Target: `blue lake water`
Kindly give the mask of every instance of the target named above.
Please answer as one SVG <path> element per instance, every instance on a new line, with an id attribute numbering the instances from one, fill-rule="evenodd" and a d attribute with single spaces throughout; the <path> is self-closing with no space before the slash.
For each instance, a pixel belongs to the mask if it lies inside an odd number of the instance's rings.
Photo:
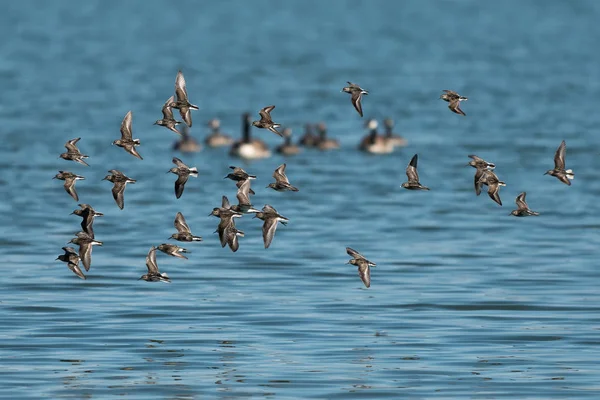
<path id="1" fill-rule="evenodd" d="M 592 1 L 251 1 L 123 1 L 26 1 L 5 3 L 0 17 L 1 167 L 0 235 L 3 283 L 0 293 L 0 398 L 126 398 L 137 399 L 256 398 L 291 399 L 420 398 L 535 399 L 600 397 L 600 302 L 599 279 L 600 180 L 596 176 L 600 154 L 598 95 L 600 88 L 600 3 Z M 239 136 L 240 115 L 276 103 L 273 118 L 300 136 L 305 123 L 324 121 L 342 148 L 326 153 L 308 149 L 296 157 L 276 156 L 248 163 L 230 157 L 224 147 L 183 155 L 172 150 L 175 134 L 153 124 L 172 90 L 178 68 L 184 71 L 191 102 L 199 105 L 190 134 L 202 141 L 209 118 L 221 118 L 224 132 Z M 207 216 L 224 195 L 235 200 L 235 183 L 222 177 L 236 164 L 256 175 L 254 205 L 270 204 L 291 221 L 278 229 L 270 249 L 263 249 L 260 221 L 244 216 L 236 225 L 246 233 L 236 254 L 219 246 L 216 218 Z M 85 175 L 76 185 L 81 201 L 106 214 L 93 225 L 102 247 L 95 247 L 87 281 L 80 280 L 55 258 L 79 229 L 80 218 L 70 214 L 78 205 L 52 176 L 62 169 Z M 189 261 L 158 254 L 158 266 L 172 278 L 171 285 L 140 281 L 149 247 L 168 241 L 176 212 L 182 211 L 193 231 L 205 241 L 188 245 Z M 357 150 L 365 119 L 391 117 L 410 145 L 387 156 L 366 155 Z M 498 176 L 508 184 L 500 192 L 504 207 L 473 191 L 474 169 L 465 165 L 473 153 L 496 163 Z M 141 138 L 142 162 L 114 146 L 122 117 L 132 109 L 134 138 Z M 138 181 L 125 190 L 125 209 L 119 211 L 103 178 L 114 167 Z M 543 173 L 553 167 L 553 153 L 564 138 L 567 144 L 567 166 L 577 174 L 570 187 Z M 199 178 L 190 180 L 180 200 L 173 195 L 172 156 L 200 169 Z M 375 263 L 370 290 L 364 287 L 344 250 L 350 245 Z M 274 169 L 283 162 L 298 193 L 279 193 L 266 188 Z M 420 179 L 430 192 L 404 191 L 406 163 L 418 152 Z M 364 119 L 358 117 L 342 88 L 350 80 L 371 92 L 363 99 Z M 59 159 L 67 140 L 77 137 L 91 167 Z M 454 115 L 439 98 L 442 89 L 453 89 L 470 98 L 461 105 L 467 116 Z M 522 190 L 539 217 L 517 218 L 508 215 Z M 254 129 L 253 134 L 275 147 L 281 139 L 267 131 Z"/>

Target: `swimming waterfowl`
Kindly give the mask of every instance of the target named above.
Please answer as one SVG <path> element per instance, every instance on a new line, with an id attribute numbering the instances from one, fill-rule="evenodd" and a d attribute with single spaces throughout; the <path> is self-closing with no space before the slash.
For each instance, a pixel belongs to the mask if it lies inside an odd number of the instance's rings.
<path id="1" fill-rule="evenodd" d="M 91 266 L 91 261 L 92 247 L 95 245 L 103 246 L 103 242 L 96 240 L 85 232 L 81 231 L 77 233 L 75 238 L 72 239 L 68 242 L 75 244 L 79 246 L 79 257 L 85 268 L 88 272 Z"/>
<path id="2" fill-rule="evenodd" d="M 544 175 L 548 174 L 555 177 L 567 185 L 571 185 L 570 180 L 574 179 L 574 172 L 570 169 L 565 170 L 565 166 L 566 144 L 564 139 L 559 146 L 555 153 L 554 160 L 555 167 L 551 170 L 548 170 Z"/>
<path id="3" fill-rule="evenodd" d="M 371 119 L 367 121 L 366 127 L 369 129 L 369 134 L 362 139 L 359 145 L 359 150 L 374 154 L 388 154 L 393 152 L 394 147 L 391 141 L 386 140 L 383 136 L 377 134 L 377 130 L 378 124 L 375 119 Z"/>
<path id="4" fill-rule="evenodd" d="M 475 155 L 469 155 L 467 156 L 473 160 L 467 164 L 477 169 L 474 176 L 474 185 L 477 196 L 479 196 L 481 192 L 481 188 L 483 184 L 480 180 L 485 170 L 493 170 L 496 164 L 488 162 L 481 158 Z"/>
<path id="5" fill-rule="evenodd" d="M 242 138 L 232 144 L 229 154 L 235 156 L 248 160 L 266 158 L 271 156 L 271 152 L 265 142 L 259 139 L 255 139 L 251 138 L 251 118 L 250 114 L 246 113 L 242 117 Z"/>
<path id="6" fill-rule="evenodd" d="M 291 139 L 292 135 L 292 131 L 291 128 L 285 128 L 282 133 L 284 138 L 284 143 L 280 145 L 276 148 L 276 152 L 280 154 L 287 155 L 295 155 L 301 153 L 301 148 L 297 145 L 293 143 Z"/>
<path id="7" fill-rule="evenodd" d="M 409 181 L 402 183 L 401 187 L 411 190 L 430 190 L 429 188 L 424 186 L 420 184 L 417 169 L 418 156 L 419 155 L 415 154 L 410 161 L 406 169 L 406 174 Z"/>
<path id="8" fill-rule="evenodd" d="M 357 85 L 348 81 L 348 86 L 343 88 L 341 92 L 351 93 L 351 101 L 354 107 L 361 117 L 363 117 L 363 114 L 361 102 L 362 96 L 363 94 L 368 95 L 368 92 Z"/>
<path id="9" fill-rule="evenodd" d="M 371 280 L 370 275 L 370 266 L 376 266 L 376 264 L 366 259 L 365 257 L 355 250 L 349 247 L 346 247 L 346 253 L 352 257 L 347 263 L 358 267 L 358 272 L 359 276 L 366 287 L 369 288 Z"/>
<path id="10" fill-rule="evenodd" d="M 205 138 L 205 144 L 210 147 L 216 147 L 229 146 L 235 141 L 231 137 L 221 132 L 220 127 L 220 119 L 213 119 L 209 121 L 208 125 L 211 129 L 211 134 Z"/>
<path id="11" fill-rule="evenodd" d="M 77 162 L 88 167 L 89 165 L 84 159 L 89 157 L 87 155 L 83 155 L 79 150 L 76 144 L 81 138 L 76 138 L 70 140 L 66 142 L 65 147 L 68 151 L 59 155 L 60 158 Z"/>
<path id="12" fill-rule="evenodd" d="M 277 191 L 291 191 L 296 192 L 299 190 L 290 184 L 288 179 L 285 173 L 286 165 L 285 163 L 277 168 L 273 174 L 273 178 L 277 181 L 269 184 L 266 188 L 271 188 Z"/>
<path id="13" fill-rule="evenodd" d="M 171 235 L 170 239 L 171 238 L 176 240 L 185 242 L 202 241 L 202 237 L 193 235 L 182 213 L 178 212 L 176 215 L 174 222 L 174 227 L 178 232 Z"/>
<path id="14" fill-rule="evenodd" d="M 176 78 L 175 87 L 175 94 L 178 100 L 173 102 L 170 105 L 171 108 L 179 109 L 180 114 L 185 123 L 190 127 L 192 126 L 192 119 L 190 109 L 199 110 L 198 106 L 194 105 L 189 102 L 187 92 L 185 79 L 181 70 L 179 70 Z"/>
<path id="15" fill-rule="evenodd" d="M 393 133 L 394 121 L 390 118 L 386 118 L 384 121 L 385 135 L 385 139 L 394 147 L 403 147 L 407 145 L 407 140 L 403 137 L 399 135 Z"/>
<path id="16" fill-rule="evenodd" d="M 162 108 L 163 118 L 155 122 L 154 125 L 158 125 L 163 126 L 177 134 L 180 135 L 182 134 L 177 130 L 176 125 L 180 124 L 183 122 L 175 120 L 172 110 L 171 105 L 174 101 L 174 96 L 171 96 L 165 103 Z"/>
<path id="17" fill-rule="evenodd" d="M 188 259 L 187 258 L 187 257 L 180 253 L 188 253 L 190 252 L 186 249 L 174 244 L 167 244 L 165 243 L 158 246 L 157 249 L 168 255 L 178 258 Z"/>
<path id="18" fill-rule="evenodd" d="M 132 113 L 133 112 L 129 111 L 124 118 L 122 122 L 120 130 L 121 134 L 121 139 L 115 140 L 112 144 L 123 148 L 129 153 L 141 160 L 143 159 L 137 151 L 135 147 L 140 145 L 140 139 L 132 139 Z"/>
<path id="19" fill-rule="evenodd" d="M 316 147 L 320 138 L 317 135 L 313 134 L 313 127 L 312 125 L 307 123 L 305 126 L 305 132 L 299 141 L 299 145 L 306 147 Z"/>
<path id="20" fill-rule="evenodd" d="M 170 283 L 171 281 L 167 274 L 159 272 L 156 260 L 156 247 L 153 246 L 149 251 L 146 260 L 146 264 L 148 271 L 148 273 L 141 276 L 138 280 L 144 280 L 150 282 L 161 282 Z"/>
<path id="21" fill-rule="evenodd" d="M 262 212 L 257 212 L 253 218 L 258 218 L 264 221 L 262 230 L 263 236 L 264 245 L 265 249 L 269 247 L 273 239 L 278 223 L 279 222 L 286 226 L 289 220 L 285 217 L 281 215 L 270 205 L 267 204 L 263 207 Z"/>
<path id="22" fill-rule="evenodd" d="M 75 182 L 78 180 L 82 180 L 86 179 L 82 176 L 72 173 L 68 171 L 59 171 L 59 173 L 54 176 L 53 179 L 65 180 L 64 187 L 65 191 L 76 201 L 80 200 L 79 199 L 78 195 L 75 189 Z"/>
<path id="23" fill-rule="evenodd" d="M 537 212 L 535 212 L 529 209 L 525 199 L 526 197 L 526 192 L 522 192 L 517 196 L 515 201 L 517 206 L 517 210 L 513 210 L 510 215 L 519 217 L 528 216 L 537 216 L 540 214 Z"/>
<path id="24" fill-rule="evenodd" d="M 493 171 L 489 170 L 483 170 L 482 176 L 480 178 L 478 184 L 484 184 L 488 186 L 488 196 L 502 207 L 502 203 L 499 194 L 499 190 L 500 186 L 506 186 L 505 182 L 499 180 L 497 176 Z"/>
<path id="25" fill-rule="evenodd" d="M 275 109 L 275 105 L 271 105 L 263 108 L 259 112 L 261 119 L 258 121 L 253 121 L 252 126 L 263 129 L 267 129 L 276 134 L 280 136 L 283 136 L 276 128 L 280 127 L 281 125 L 273 122 L 271 115 L 270 116 L 271 111 Z"/>
<path id="26" fill-rule="evenodd" d="M 198 171 L 196 167 L 189 167 L 178 158 L 173 156 L 172 162 L 177 166 L 172 168 L 168 172 L 178 175 L 177 179 L 174 186 L 176 198 L 180 198 L 184 190 L 185 184 L 190 176 L 197 177 L 198 175 Z"/>
<path id="27" fill-rule="evenodd" d="M 318 139 L 316 146 L 319 150 L 324 151 L 336 149 L 340 148 L 339 142 L 335 139 L 327 137 L 327 126 L 323 121 L 317 124 Z"/>
<path id="28" fill-rule="evenodd" d="M 119 208 L 122 209 L 124 208 L 124 191 L 127 183 L 134 183 L 137 181 L 130 178 L 125 175 L 121 172 L 115 169 L 108 171 L 112 174 L 106 176 L 102 180 L 107 180 L 113 183 L 113 187 L 112 192 L 114 198 Z"/>
<path id="29" fill-rule="evenodd" d="M 180 139 L 174 143 L 173 148 L 174 150 L 179 151 L 183 153 L 189 153 L 198 152 L 202 150 L 202 146 L 190 135 L 188 126 L 184 125 L 182 130 Z"/>
<path id="30" fill-rule="evenodd" d="M 463 101 L 468 100 L 468 98 L 460 95 L 456 92 L 449 90 L 443 90 L 444 94 L 440 95 L 440 98 L 449 103 L 448 107 L 451 111 L 460 115 L 467 116 L 460 108 L 460 102 Z"/>
<path id="31" fill-rule="evenodd" d="M 64 250 L 66 254 L 60 255 L 55 259 L 67 263 L 68 268 L 80 278 L 85 280 L 86 276 L 83 273 L 79 267 L 79 262 L 80 260 L 78 255 L 72 247 L 63 247 L 63 252 Z"/>
<path id="32" fill-rule="evenodd" d="M 75 210 L 71 213 L 76 215 L 82 217 L 81 225 L 82 231 L 88 234 L 92 238 L 94 238 L 93 223 L 96 216 L 103 216 L 104 214 L 100 212 L 95 211 L 91 205 L 87 204 L 79 204 L 80 208 Z"/>

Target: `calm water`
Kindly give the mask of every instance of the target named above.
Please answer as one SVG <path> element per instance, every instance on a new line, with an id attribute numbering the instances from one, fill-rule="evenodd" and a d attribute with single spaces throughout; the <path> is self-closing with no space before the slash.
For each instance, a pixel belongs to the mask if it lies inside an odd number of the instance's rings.
<path id="1" fill-rule="evenodd" d="M 600 153 L 598 94 L 600 90 L 600 5 L 593 1 L 548 2 L 520 1 L 488 2 L 474 1 L 386 1 L 52 2 L 22 1 L 5 3 L 0 17 L 1 167 L 0 233 L 3 283 L 0 295 L 0 396 L 7 398 L 268 398 L 279 399 L 428 398 L 600 398 L 599 181 L 596 176 Z M 343 146 L 336 152 L 305 151 L 297 157 L 276 156 L 247 164 L 228 156 L 226 148 L 181 155 L 170 150 L 175 134 L 153 125 L 181 67 L 185 74 L 191 101 L 199 105 L 191 133 L 202 140 L 209 118 L 220 117 L 224 131 L 239 136 L 241 113 L 276 104 L 274 119 L 301 134 L 305 122 L 325 121 Z M 221 248 L 214 230 L 219 220 L 207 215 L 224 194 L 235 199 L 235 184 L 222 178 L 230 165 L 240 165 L 256 175 L 254 205 L 271 204 L 291 222 L 279 227 L 271 248 L 263 249 L 260 222 L 244 216 L 237 224 L 246 234 L 237 253 Z M 77 205 L 51 177 L 61 168 L 86 176 L 77 186 L 81 201 L 106 214 L 95 222 L 96 236 L 105 246 L 95 248 L 87 282 L 77 279 L 55 256 L 79 228 L 80 219 L 69 214 Z M 347 96 L 339 91 L 349 79 L 371 91 L 363 102 L 366 117 L 393 117 L 410 146 L 380 158 L 359 153 L 355 147 L 365 131 Z M 158 265 L 174 280 L 171 285 L 140 282 L 149 246 L 167 242 L 178 210 L 204 241 L 186 246 L 192 253 L 187 261 L 158 254 Z M 465 165 L 472 152 L 498 164 L 497 175 L 508 184 L 501 191 L 504 207 L 472 192 L 473 169 Z M 110 145 L 119 135 L 120 121 L 132 109 L 134 137 L 140 137 L 143 162 Z M 568 143 L 567 164 L 577 175 L 571 187 L 544 175 L 562 138 Z M 174 176 L 166 173 L 175 154 L 201 171 L 178 200 L 173 193 Z M 116 207 L 103 176 L 114 167 L 139 181 L 127 187 L 123 212 Z M 364 288 L 345 252 L 346 245 L 357 249 L 374 262 L 371 289 Z M 401 190 L 406 163 L 418 152 L 421 182 L 433 189 L 429 193 Z M 279 193 L 265 189 L 276 166 L 287 161 L 290 180 L 301 189 L 299 193 Z M 58 159 L 66 139 L 81 137 L 80 150 L 89 156 L 90 168 Z M 462 107 L 468 117 L 452 114 L 438 97 L 442 89 L 453 89 L 470 98 Z M 521 190 L 539 218 L 508 217 Z M 279 141 L 275 134 L 254 130 L 274 147 Z"/>

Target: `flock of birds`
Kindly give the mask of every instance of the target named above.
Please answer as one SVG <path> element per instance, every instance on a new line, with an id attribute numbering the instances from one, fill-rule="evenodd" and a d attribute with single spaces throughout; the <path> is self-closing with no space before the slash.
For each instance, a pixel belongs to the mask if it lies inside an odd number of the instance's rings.
<path id="1" fill-rule="evenodd" d="M 251 181 L 257 178 L 238 167 L 231 166 L 232 171 L 224 177 L 236 182 L 238 204 L 231 204 L 226 196 L 222 197 L 221 207 L 214 207 L 210 215 L 220 218 L 217 230 L 222 248 L 227 246 L 235 253 L 239 247 L 239 238 L 245 234 L 236 228 L 235 219 L 247 214 L 252 214 L 263 221 L 262 234 L 265 249 L 270 247 L 279 223 L 286 225 L 289 220 L 267 203 L 260 211 L 251 204 L 250 196 L 255 194 L 251 187 Z M 290 155 L 299 153 L 299 147 L 291 143 L 291 130 L 287 128 L 280 132 L 280 124 L 274 122 L 270 114 L 276 107 L 272 105 L 259 110 L 260 120 L 250 122 L 250 115 L 244 113 L 242 139 L 236 141 L 221 133 L 218 120 L 212 120 L 209 124 L 213 132 L 205 139 L 208 146 L 231 146 L 230 154 L 248 159 L 269 157 L 270 152 L 262 140 L 250 138 L 250 126 L 268 130 L 284 138 L 284 143 L 276 149 L 281 153 Z M 179 70 L 175 84 L 175 96 L 171 96 L 162 107 L 163 118 L 154 122 L 181 136 L 181 140 L 175 144 L 175 149 L 185 152 L 198 151 L 200 147 L 185 129 L 181 133 L 176 127 L 184 123 L 186 128 L 192 126 L 191 110 L 199 110 L 198 106 L 189 102 L 184 74 Z M 69 243 L 80 246 L 78 252 L 71 246 L 62 247 L 64 253 L 56 259 L 65 262 L 70 270 L 82 279 L 87 279 L 79 264 L 89 271 L 93 246 L 104 244 L 94 238 L 93 224 L 95 217 L 104 215 L 88 204 L 79 204 L 80 208 L 71 213 L 82 217 L 81 229 Z M 392 152 L 395 147 L 406 145 L 406 139 L 392 133 L 393 123 L 389 118 L 385 121 L 386 135 L 380 135 L 377 131 L 377 121 L 369 120 L 366 125 L 370 133 L 359 143 L 359 150 L 379 154 Z M 487 185 L 489 197 L 502 207 L 502 202 L 499 195 L 499 188 L 506 185 L 494 172 L 496 165 L 475 155 L 468 155 L 471 161 L 467 164 L 475 168 L 474 184 L 476 195 L 480 195 L 483 185 Z M 156 259 L 156 249 L 173 257 L 186 259 L 187 250 L 179 245 L 164 243 L 150 248 L 146 258 L 147 273 L 138 278 L 150 282 L 170 282 L 168 275 L 159 271 Z M 128 111 L 123 120 L 120 128 L 121 138 L 112 142 L 138 159 L 143 160 L 136 148 L 142 143 L 132 137 L 132 112 Z M 320 122 L 317 126 L 318 135 L 313 135 L 309 128 L 300 141 L 300 145 L 327 150 L 339 147 L 337 141 L 326 137 L 326 125 Z M 173 157 L 172 162 L 176 165 L 168 171 L 178 176 L 174 186 L 176 199 L 181 197 L 189 177 L 198 177 L 198 170 L 194 167 L 189 167 L 179 158 Z M 564 139 L 556 151 L 554 158 L 554 168 L 544 173 L 555 177 L 569 186 L 574 176 L 573 170 L 565 168 L 566 145 Z M 124 193 L 127 184 L 137 182 L 118 170 L 112 169 L 104 179 L 113 183 L 112 194 L 119 209 L 124 209 Z M 370 267 L 377 266 L 357 251 L 347 246 L 346 251 L 351 258 L 348 263 L 357 267 L 359 276 L 366 287 L 370 287 Z M 193 235 L 182 213 L 178 211 L 173 224 L 177 232 L 170 237 L 179 242 L 202 242 L 202 237 Z M 400 186 L 410 190 L 431 190 L 420 183 L 417 169 L 418 155 L 414 154 L 406 168 L 407 181 Z M 278 191 L 298 192 L 298 188 L 290 184 L 284 163 L 275 169 L 273 176 L 275 181 L 266 187 Z M 65 142 L 66 151 L 59 158 L 90 166 L 85 160 L 89 157 L 81 153 L 77 146 L 80 137 Z M 64 189 L 76 201 L 80 201 L 74 185 L 76 181 L 86 179 L 82 176 L 68 171 L 60 171 L 53 178 L 65 181 Z M 358 85 L 350 82 L 341 91 L 351 95 L 351 103 L 362 118 L 362 96 L 369 93 Z M 440 98 L 449 103 L 448 107 L 454 113 L 465 116 L 459 105 L 468 98 L 450 90 L 444 90 Z M 528 208 L 525 191 L 516 197 L 517 209 L 510 214 L 519 217 L 540 215 Z M 177 109 L 183 121 L 177 121 L 174 117 L 173 109 Z"/>

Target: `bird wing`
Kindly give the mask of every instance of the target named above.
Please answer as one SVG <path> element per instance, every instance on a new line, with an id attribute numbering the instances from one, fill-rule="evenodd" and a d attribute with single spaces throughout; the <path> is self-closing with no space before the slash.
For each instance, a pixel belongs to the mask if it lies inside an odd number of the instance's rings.
<path id="1" fill-rule="evenodd" d="M 346 247 L 346 250 L 347 254 L 356 259 L 365 259 L 359 252 L 349 247 Z"/>
<path id="2" fill-rule="evenodd" d="M 239 248 L 238 232 L 242 232 L 237 230 L 233 224 L 227 228 L 225 234 L 225 239 L 230 248 L 233 252 L 236 252 Z"/>
<path id="3" fill-rule="evenodd" d="M 251 203 L 249 198 L 249 194 L 251 182 L 249 179 L 247 179 L 243 181 L 238 181 L 242 183 L 241 184 L 238 189 L 236 197 L 237 197 L 238 203 L 240 205 L 250 205 Z"/>
<path id="4" fill-rule="evenodd" d="M 502 206 L 502 203 L 499 194 L 499 185 L 497 181 L 493 181 L 495 182 L 489 182 L 488 185 L 488 193 L 489 197 L 493 199 L 496 203 Z"/>
<path id="5" fill-rule="evenodd" d="M 68 268 L 73 272 L 80 278 L 85 280 L 86 278 L 79 266 L 79 260 L 80 259 L 76 258 L 72 260 L 70 258 L 67 264 Z"/>
<path id="6" fill-rule="evenodd" d="M 123 120 L 120 128 L 121 136 L 122 140 L 132 140 L 132 111 L 129 111 L 125 116 Z"/>
<path id="7" fill-rule="evenodd" d="M 189 175 L 190 174 L 178 174 L 178 177 L 176 181 L 174 186 L 175 190 L 176 198 L 180 198 L 184 190 L 184 186 L 188 179 Z"/>
<path id="8" fill-rule="evenodd" d="M 556 169 L 564 170 L 565 168 L 566 142 L 563 140 L 556 151 L 554 158 L 555 168 Z"/>
<path id="9" fill-rule="evenodd" d="M 359 276 L 363 282 L 366 287 L 369 288 L 371 279 L 370 276 L 370 268 L 368 264 L 364 262 L 360 262 L 358 266 L 358 272 Z"/>
<path id="10" fill-rule="evenodd" d="M 87 272 L 88 271 L 89 271 L 91 264 L 91 258 L 92 246 L 91 242 L 87 241 L 81 241 L 79 244 L 79 257 L 81 260 Z"/>
<path id="11" fill-rule="evenodd" d="M 275 210 L 271 205 L 267 204 L 264 204 L 266 205 L 262 208 L 262 212 L 266 214 L 272 213 L 277 214 L 276 208 Z"/>
<path id="12" fill-rule="evenodd" d="M 416 153 L 412 158 L 407 166 L 406 170 L 406 174 L 408 178 L 408 182 L 417 183 L 419 182 L 419 178 L 417 170 L 418 155 Z"/>
<path id="13" fill-rule="evenodd" d="M 147 255 L 146 260 L 146 264 L 149 274 L 159 274 L 159 270 L 157 265 L 156 256 L 156 247 L 152 246 Z"/>
<path id="14" fill-rule="evenodd" d="M 231 206 L 229 201 L 227 197 L 226 196 L 222 196 L 222 203 L 221 208 L 228 209 L 230 209 Z"/>
<path id="15" fill-rule="evenodd" d="M 188 97 L 186 88 L 186 84 L 185 79 L 182 72 L 178 71 L 175 84 L 175 92 L 178 101 L 187 101 Z"/>
<path id="16" fill-rule="evenodd" d="M 174 118 L 172 109 L 169 105 L 174 102 L 174 96 L 171 96 L 164 104 L 162 108 L 163 119 L 166 120 L 173 120 Z"/>
<path id="17" fill-rule="evenodd" d="M 259 111 L 259 114 L 261 118 L 261 122 L 268 123 L 272 123 L 272 119 L 270 113 L 275 107 L 276 106 L 273 105 L 265 107 Z"/>
<path id="18" fill-rule="evenodd" d="M 185 164 L 178 158 L 177 157 L 173 157 L 172 161 L 178 168 L 182 168 L 189 169 L 189 167 Z"/>
<path id="19" fill-rule="evenodd" d="M 124 209 L 124 191 L 126 186 L 126 182 L 120 182 L 116 181 L 118 182 L 114 182 L 112 192 L 114 198 L 116 202 L 120 209 Z"/>
<path id="20" fill-rule="evenodd" d="M 125 150 L 134 156 L 141 160 L 143 160 L 142 156 L 140 155 L 136 149 L 134 144 L 128 144 L 124 145 Z"/>
<path id="21" fill-rule="evenodd" d="M 466 115 L 460 108 L 460 101 L 458 97 L 456 98 L 452 98 L 449 103 L 448 108 L 455 113 L 459 114 L 460 115 L 466 116 Z"/>
<path id="22" fill-rule="evenodd" d="M 65 179 L 64 187 L 67 192 L 72 197 L 77 201 L 79 200 L 78 195 L 75 189 L 75 181 L 76 181 L 74 177 L 70 178 Z"/>
<path id="23" fill-rule="evenodd" d="M 477 196 L 479 196 L 481 192 L 481 188 L 484 183 L 484 179 L 483 181 L 482 178 L 486 170 L 478 168 L 477 167 L 474 177 L 474 185 Z"/>
<path id="24" fill-rule="evenodd" d="M 180 106 L 179 111 L 182 118 L 189 128 L 192 126 L 192 120 L 190 108 L 186 106 Z"/>
<path id="25" fill-rule="evenodd" d="M 174 226 L 178 232 L 183 233 L 191 233 L 191 231 L 182 213 L 178 212 L 174 221 Z"/>
<path id="26" fill-rule="evenodd" d="M 285 173 L 286 165 L 285 163 L 281 165 L 274 171 L 273 176 L 273 178 L 278 182 L 282 182 L 289 183 L 288 179 Z"/>
<path id="27" fill-rule="evenodd" d="M 74 138 L 76 139 L 72 139 L 66 142 L 65 147 L 69 153 L 79 153 L 79 149 L 77 148 L 76 143 L 82 138 Z"/>
<path id="28" fill-rule="evenodd" d="M 521 192 L 516 198 L 516 203 L 518 210 L 527 210 L 528 208 L 528 206 L 525 199 L 526 197 L 526 192 Z"/>
<path id="29" fill-rule="evenodd" d="M 361 91 L 353 91 L 351 97 L 351 101 L 354 107 L 361 117 L 363 117 L 363 114 L 361 102 L 362 95 Z"/>
<path id="30" fill-rule="evenodd" d="M 271 217 L 265 218 L 262 230 L 263 235 L 263 239 L 265 248 L 269 247 L 273 239 L 278 223 L 277 218 Z"/>

